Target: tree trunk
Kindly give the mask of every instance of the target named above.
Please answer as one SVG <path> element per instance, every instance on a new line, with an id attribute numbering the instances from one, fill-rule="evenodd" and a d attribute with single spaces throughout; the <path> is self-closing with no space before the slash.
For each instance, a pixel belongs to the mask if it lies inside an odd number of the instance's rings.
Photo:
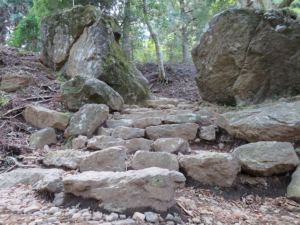
<path id="1" fill-rule="evenodd" d="M 180 17 L 182 28 L 182 50 L 183 58 L 182 62 L 185 63 L 189 63 L 190 61 L 189 47 L 187 31 L 186 16 L 185 8 L 184 7 L 185 5 L 184 0 L 180 0 L 181 16 L 180 15 L 181 19 Z"/>
<path id="2" fill-rule="evenodd" d="M 125 55 L 129 60 L 130 58 L 130 49 L 131 45 L 130 40 L 130 0 L 125 0 L 125 17 L 123 31 L 123 43 L 122 48 Z"/>
<path id="3" fill-rule="evenodd" d="M 163 65 L 163 61 L 162 56 L 160 44 L 158 36 L 154 30 L 153 29 L 148 17 L 148 13 L 147 0 L 143 0 L 144 5 L 143 8 L 145 20 L 146 23 L 150 33 L 155 43 L 157 58 L 158 65 L 159 71 L 158 82 L 161 82 L 166 84 L 168 83 L 168 79 L 165 73 Z"/>
<path id="4" fill-rule="evenodd" d="M 277 8 L 282 8 L 289 7 L 291 5 L 294 0 L 283 0 L 278 6 Z"/>
<path id="5" fill-rule="evenodd" d="M 5 19 L 2 17 L 0 17 L 0 44 L 5 44 L 4 41 L 5 43 L 7 32 L 7 27 L 6 29 Z"/>

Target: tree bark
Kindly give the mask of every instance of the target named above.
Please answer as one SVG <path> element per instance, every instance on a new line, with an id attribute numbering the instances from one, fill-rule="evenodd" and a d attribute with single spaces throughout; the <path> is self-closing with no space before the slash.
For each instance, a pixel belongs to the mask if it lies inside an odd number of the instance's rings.
<path id="1" fill-rule="evenodd" d="M 163 65 L 163 61 L 160 44 L 158 36 L 154 30 L 150 22 L 148 17 L 148 13 L 147 0 L 143 0 L 144 5 L 143 8 L 145 21 L 147 25 L 149 31 L 155 43 L 157 58 L 158 65 L 159 71 L 158 82 L 166 83 L 166 84 L 168 83 L 168 79 L 165 73 Z"/>
<path id="2" fill-rule="evenodd" d="M 182 28 L 182 57 L 183 55 L 182 62 L 185 63 L 189 63 L 190 61 L 189 47 L 187 31 L 186 16 L 185 8 L 184 7 L 185 5 L 184 0 L 180 0 L 181 16 L 180 15 L 181 19 L 180 17 Z"/>
<path id="3" fill-rule="evenodd" d="M 282 8 L 289 7 L 291 5 L 294 0 L 283 0 L 278 6 L 277 8 Z"/>
<path id="4" fill-rule="evenodd" d="M 125 17 L 123 29 L 123 43 L 122 48 L 125 55 L 129 60 L 130 58 L 130 49 L 131 45 L 130 40 L 130 7 L 130 0 L 125 0 Z"/>

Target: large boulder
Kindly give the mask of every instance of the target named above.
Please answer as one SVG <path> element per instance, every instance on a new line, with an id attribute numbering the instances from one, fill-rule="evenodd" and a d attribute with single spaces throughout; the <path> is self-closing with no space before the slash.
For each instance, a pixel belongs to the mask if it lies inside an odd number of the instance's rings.
<path id="1" fill-rule="evenodd" d="M 7 92 L 16 91 L 29 86 L 33 83 L 33 77 L 29 75 L 23 74 L 6 74 L 2 76 L 0 90 L 7 91 Z"/>
<path id="2" fill-rule="evenodd" d="M 251 142 L 266 141 L 294 142 L 300 140 L 300 101 L 290 103 L 279 103 L 269 104 L 264 106 L 257 109 L 247 109 L 239 111 L 230 112 L 223 114 L 217 119 L 216 124 L 227 131 L 231 135 Z"/>
<path id="3" fill-rule="evenodd" d="M 63 170 L 59 169 L 48 169 L 33 168 L 29 169 L 17 169 L 7 173 L 0 174 L 0 189 L 2 188 L 13 187 L 18 184 L 25 184 L 33 186 L 35 186 L 38 191 L 47 191 L 56 193 L 61 192 L 63 188 L 61 179 L 59 178 L 62 176 Z"/>
<path id="4" fill-rule="evenodd" d="M 180 167 L 186 175 L 199 182 L 207 185 L 216 186 L 227 187 L 231 186 L 236 178 L 237 174 L 241 171 L 241 167 L 239 162 L 235 157 L 228 153 L 222 153 L 202 151 L 198 151 L 198 154 L 184 157 L 179 160 Z"/>
<path id="5" fill-rule="evenodd" d="M 201 96 L 206 100 L 228 105 L 239 104 L 245 102 L 259 102 L 276 97 L 295 95 L 300 93 L 299 71 L 300 67 L 298 60 L 300 40 L 298 37 L 300 30 L 300 24 L 295 19 L 295 14 L 290 11 L 281 11 L 286 9 L 270 11 L 266 11 L 253 9 L 238 9 L 229 9 L 215 16 L 207 23 L 200 39 L 200 42 L 192 51 L 193 60 L 197 70 L 196 80 Z"/>
<path id="6" fill-rule="evenodd" d="M 77 196 L 87 199 L 95 199 L 101 202 L 99 206 L 106 210 L 118 212 L 122 212 L 139 209 L 140 210 L 150 208 L 156 211 L 166 211 L 175 204 L 174 195 L 176 189 L 183 187 L 186 179 L 182 174 L 176 171 L 171 171 L 161 168 L 153 167 L 141 170 L 124 172 L 98 172 L 92 171 L 84 172 L 80 174 L 66 177 L 63 178 L 63 185 L 66 193 L 71 193 Z"/>
<path id="7" fill-rule="evenodd" d="M 68 138 L 72 136 L 85 135 L 90 135 L 104 122 L 108 119 L 109 115 L 109 109 L 106 105 L 102 104 L 86 104 L 77 112 L 74 115 L 70 121 L 70 126 L 66 129 L 64 134 L 66 138 Z"/>
<path id="8" fill-rule="evenodd" d="M 64 12 L 60 11 L 43 19 L 41 25 L 41 40 L 42 44 L 41 55 L 41 61 L 46 65 L 56 70 L 61 70 L 67 77 L 73 77 L 79 74 L 87 75 L 103 81 L 119 93 L 127 104 L 142 103 L 149 98 L 149 91 L 148 82 L 136 68 L 125 56 L 118 44 L 120 36 L 120 28 L 114 18 L 98 10 L 92 6 L 77 6 Z"/>
<path id="9" fill-rule="evenodd" d="M 292 144 L 285 142 L 258 142 L 256 143 L 252 143 L 241 146 L 235 149 L 233 153 L 240 161 L 242 165 L 242 170 L 247 173 L 258 176 L 269 176 L 277 174 L 281 174 L 295 169 L 299 163 L 299 159 L 296 153 Z"/>
<path id="10" fill-rule="evenodd" d="M 22 114 L 26 121 L 27 122 L 39 128 L 45 128 L 49 127 L 56 128 L 61 130 L 65 130 L 69 122 L 69 115 L 52 110 L 51 110 L 41 106 L 28 105 L 25 110 Z"/>
<path id="11" fill-rule="evenodd" d="M 96 103 L 97 104 L 105 104 L 112 110 L 121 110 L 124 103 L 123 99 L 120 95 L 104 82 L 101 81 L 95 78 L 85 76 L 81 75 L 77 75 L 65 83 L 61 85 L 61 100 L 68 109 L 72 111 L 76 111 L 80 109 L 83 105 L 88 104 Z"/>

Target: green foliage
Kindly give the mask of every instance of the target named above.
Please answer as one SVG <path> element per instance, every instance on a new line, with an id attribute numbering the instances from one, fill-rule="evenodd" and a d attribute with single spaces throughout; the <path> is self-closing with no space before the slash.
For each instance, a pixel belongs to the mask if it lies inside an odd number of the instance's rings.
<path id="1" fill-rule="evenodd" d="M 37 51 L 37 44 L 36 44 L 39 38 L 39 25 L 38 21 L 35 17 L 30 14 L 26 14 L 28 15 L 20 21 L 13 33 L 9 35 L 8 40 L 5 42 L 9 45 L 15 47 L 22 47 L 24 44 L 26 49 L 34 51 Z"/>
<path id="2" fill-rule="evenodd" d="M 21 49 L 17 49 L 20 51 L 15 54 L 23 54 L 23 55 L 27 53 L 22 49 L 20 48 Z"/>
<path id="3" fill-rule="evenodd" d="M 7 97 L 9 96 L 4 94 L 7 92 L 3 91 L 1 93 L 1 97 L 0 104 L 2 107 L 6 106 L 10 101 L 11 100 Z"/>

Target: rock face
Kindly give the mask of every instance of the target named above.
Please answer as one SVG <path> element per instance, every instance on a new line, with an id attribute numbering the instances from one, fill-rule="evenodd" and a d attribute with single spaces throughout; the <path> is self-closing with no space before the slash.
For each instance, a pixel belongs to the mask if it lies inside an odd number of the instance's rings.
<path id="1" fill-rule="evenodd" d="M 43 128 L 49 127 L 56 128 L 61 130 L 65 130 L 69 122 L 69 117 L 67 114 L 56 112 L 58 111 L 51 110 L 41 106 L 38 106 L 28 105 L 25 110 L 22 114 L 26 121 L 27 122 L 37 127 L 42 129 Z"/>
<path id="2" fill-rule="evenodd" d="M 66 167 L 70 169 L 76 169 L 78 168 L 80 163 L 83 159 L 84 157 L 88 156 L 88 152 L 83 152 L 72 150 L 62 150 L 60 151 L 54 151 L 47 153 L 43 160 L 43 164 L 47 165 L 48 166 L 62 167 Z"/>
<path id="3" fill-rule="evenodd" d="M 299 71 L 300 67 L 297 56 L 299 53 L 300 38 L 296 38 L 300 31 L 300 25 L 297 21 L 290 18 L 284 18 L 283 12 L 269 12 L 252 9 L 229 9 L 217 15 L 207 23 L 200 40 L 200 42 L 192 51 L 193 60 L 197 70 L 197 74 L 196 81 L 201 95 L 205 100 L 229 105 L 238 104 L 242 101 L 255 103 L 274 98 L 274 96 L 283 96 L 296 95 L 300 93 Z"/>
<path id="4" fill-rule="evenodd" d="M 107 149 L 106 149 L 92 153 L 88 156 L 83 159 L 80 164 L 80 170 L 81 172 L 88 171 L 109 171 L 118 172 L 125 171 L 126 167 L 125 166 L 126 159 L 125 161 L 126 155 L 126 148 L 122 147 L 112 147 Z"/>
<path id="5" fill-rule="evenodd" d="M 141 151 L 137 151 L 134 156 L 132 160 L 132 168 L 136 170 L 138 170 L 153 167 L 165 168 L 165 169 L 178 171 L 179 169 L 179 165 L 176 156 L 173 154 L 162 152 L 153 152 Z"/>
<path id="6" fill-rule="evenodd" d="M 122 212 L 139 208 L 151 208 L 156 211 L 165 211 L 174 205 L 174 193 L 176 189 L 184 186 L 185 178 L 181 173 L 155 167 L 142 170 L 123 172 L 97 172 L 91 171 L 63 178 L 63 185 L 66 193 L 71 193 L 77 196 L 99 200 L 100 206 L 109 211 Z"/>
<path id="7" fill-rule="evenodd" d="M 97 128 L 99 126 L 108 119 L 109 113 L 109 109 L 106 105 L 102 104 L 86 104 L 77 112 L 74 115 L 70 121 L 70 125 L 69 126 L 65 131 L 65 137 L 68 138 L 74 135 L 74 136 L 83 135 L 91 135 Z"/>
<path id="8" fill-rule="evenodd" d="M 41 59 L 44 64 L 58 70 L 62 69 L 62 72 L 69 77 L 73 77 L 79 74 L 90 76 L 103 81 L 121 95 L 127 104 L 141 103 L 149 98 L 149 93 L 148 82 L 136 68 L 133 64 L 128 61 L 117 43 L 120 37 L 120 28 L 115 20 L 111 17 L 99 11 L 94 6 L 78 6 L 64 12 L 58 12 L 42 20 L 41 27 L 41 40 L 42 44 L 41 55 Z"/>
<path id="9" fill-rule="evenodd" d="M 80 109 L 83 105 L 88 104 L 96 103 L 97 104 L 105 104 L 112 110 L 121 110 L 123 106 L 124 102 L 122 97 L 115 91 L 109 86 L 105 83 L 95 78 L 85 76 L 81 75 L 77 75 L 65 83 L 61 85 L 61 90 L 60 88 L 61 96 L 61 101 L 66 105 L 68 109 L 72 111 L 76 111 Z"/>
<path id="10" fill-rule="evenodd" d="M 157 140 L 159 138 L 182 138 L 188 140 L 192 140 L 197 137 L 196 136 L 198 128 L 198 125 L 194 123 L 188 123 L 184 124 L 177 124 L 167 125 L 151 126 L 146 128 L 146 135 L 149 139 L 153 140 Z"/>
<path id="11" fill-rule="evenodd" d="M 228 153 L 217 153 L 213 152 L 199 151 L 199 154 L 182 158 L 179 160 L 180 166 L 186 174 L 186 175 L 199 182 L 205 184 L 213 186 L 217 186 L 228 187 L 232 185 L 235 179 L 237 174 L 240 172 L 241 168 L 240 164 L 235 157 Z"/>
<path id="12" fill-rule="evenodd" d="M 39 149 L 44 148 L 45 145 L 55 144 L 57 141 L 55 131 L 53 128 L 45 128 L 35 133 L 31 136 L 29 140 L 30 146 L 30 147 L 37 148 Z"/>
<path id="13" fill-rule="evenodd" d="M 27 87 L 31 85 L 33 81 L 33 77 L 29 75 L 23 74 L 6 74 L 2 76 L 2 77 L 0 89 L 1 90 L 9 92 L 14 91 L 20 90 L 22 88 Z"/>
<path id="14" fill-rule="evenodd" d="M 256 143 L 252 143 L 241 146 L 235 149 L 233 153 L 240 161 L 242 165 L 242 170 L 250 174 L 258 176 L 270 176 L 276 174 L 284 173 L 292 170 L 296 168 L 299 163 L 299 159 L 296 153 L 292 144 L 284 142 L 258 142 Z"/>
<path id="15" fill-rule="evenodd" d="M 31 169 L 17 169 L 10 172 L 1 174 L 0 177 L 0 188 L 13 187 L 18 184 L 26 184 L 34 186 L 34 185 L 38 185 L 37 191 L 43 191 L 58 192 L 62 191 L 62 183 L 60 179 L 61 173 L 62 175 L 63 170 L 57 169 L 45 169 L 33 168 Z"/>
<path id="16" fill-rule="evenodd" d="M 250 142 L 268 141 L 294 142 L 300 139 L 300 101 L 289 103 L 281 103 L 269 104 L 258 109 L 246 110 L 225 113 L 218 118 L 216 124 L 221 127 L 225 129 L 228 133 L 234 136 L 239 138 L 244 139 Z"/>
<path id="17" fill-rule="evenodd" d="M 287 197 L 297 201 L 300 202 L 300 167 L 299 165 L 294 173 L 293 172 L 291 183 L 288 185 L 287 190 Z"/>
<path id="18" fill-rule="evenodd" d="M 181 138 L 159 138 L 161 139 L 157 139 L 154 143 L 154 150 L 157 152 L 166 152 L 175 154 L 179 152 L 184 153 L 184 152 L 188 152 L 190 150 L 188 141 L 185 140 Z"/>

